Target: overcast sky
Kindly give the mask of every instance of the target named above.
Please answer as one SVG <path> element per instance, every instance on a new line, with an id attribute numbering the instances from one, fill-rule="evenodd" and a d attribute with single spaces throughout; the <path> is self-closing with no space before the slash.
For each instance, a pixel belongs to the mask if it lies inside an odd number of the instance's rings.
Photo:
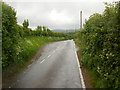
<path id="1" fill-rule="evenodd" d="M 80 11 L 84 12 L 83 13 L 83 24 L 86 18 L 87 19 L 88 19 L 90 15 L 94 14 L 95 13 L 102 13 L 105 7 L 104 2 L 108 2 L 119 1 L 117 0 L 2 0 L 4 1 L 11 6 L 17 11 L 18 24 L 22 25 L 24 19 L 28 19 L 30 24 L 30 28 L 34 29 L 36 27 L 39 25 L 42 26 L 46 26 L 51 29 L 76 29 L 80 28 Z"/>

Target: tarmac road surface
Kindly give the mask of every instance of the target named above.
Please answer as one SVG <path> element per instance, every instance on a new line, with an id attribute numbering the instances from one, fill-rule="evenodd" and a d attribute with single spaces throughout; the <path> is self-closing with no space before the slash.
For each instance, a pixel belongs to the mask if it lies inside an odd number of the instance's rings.
<path id="1" fill-rule="evenodd" d="M 76 51 L 74 41 L 72 40 L 67 40 L 65 41 L 61 41 L 49 44 L 44 47 L 43 52 L 42 52 L 40 57 L 30 65 L 28 67 L 28 69 L 27 69 L 16 77 L 16 79 L 11 84 L 9 87 L 10 88 L 83 88 L 83 86 L 80 74 L 82 72 L 80 72 L 78 67 L 79 67 L 76 55 Z"/>

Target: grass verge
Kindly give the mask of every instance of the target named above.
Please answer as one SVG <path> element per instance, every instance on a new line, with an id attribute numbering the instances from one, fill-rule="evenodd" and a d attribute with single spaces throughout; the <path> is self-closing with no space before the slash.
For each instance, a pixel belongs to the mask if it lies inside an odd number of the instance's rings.
<path id="1" fill-rule="evenodd" d="M 18 74 L 22 71 L 37 58 L 40 56 L 40 53 L 42 49 L 42 47 L 49 43 L 62 40 L 66 40 L 64 38 L 54 37 L 46 37 L 32 36 L 28 36 L 30 37 L 26 37 L 22 39 L 20 39 L 19 44 L 17 49 L 18 51 L 18 53 L 16 53 L 17 58 L 16 62 L 15 62 L 8 67 L 2 71 L 3 85 L 1 86 L 5 87 L 9 87 L 9 85 L 14 76 Z"/>
<path id="2" fill-rule="evenodd" d="M 80 49 L 79 42 L 78 43 L 77 39 L 74 40 L 77 47 L 77 53 L 80 64 L 80 66 L 84 80 L 84 81 L 86 88 L 94 88 L 95 87 L 93 82 L 94 80 L 92 75 L 88 69 L 83 65 L 82 57 L 81 53 L 82 53 Z"/>
<path id="3" fill-rule="evenodd" d="M 87 58 L 87 60 L 91 60 L 93 59 L 86 56 L 88 55 L 84 55 L 82 51 L 84 50 L 82 50 L 83 46 L 81 46 L 81 45 L 77 39 L 75 39 L 75 42 L 76 44 L 79 48 L 77 55 L 78 53 L 78 57 L 80 61 L 82 71 L 85 83 L 86 87 L 87 88 L 91 88 L 95 90 L 99 88 L 103 88 L 110 87 L 108 85 L 108 81 L 104 79 L 105 78 L 100 75 L 99 74 L 94 68 L 90 68 L 86 63 L 84 60 L 84 58 Z"/>

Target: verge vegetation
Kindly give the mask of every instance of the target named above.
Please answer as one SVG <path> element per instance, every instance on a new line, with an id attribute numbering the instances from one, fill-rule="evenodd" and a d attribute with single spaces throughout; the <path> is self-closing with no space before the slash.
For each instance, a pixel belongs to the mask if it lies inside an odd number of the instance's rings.
<path id="1" fill-rule="evenodd" d="M 28 28 L 29 26 L 29 20 L 24 20 L 23 25 L 23 26 L 17 24 L 17 20 L 16 13 L 14 9 L 14 8 L 3 2 L 2 3 L 2 65 L 3 71 L 9 67 L 10 65 L 17 64 L 24 65 L 25 60 L 26 61 L 36 53 L 37 50 L 38 52 L 39 47 L 46 43 L 47 43 L 60 40 L 70 39 L 72 36 L 68 34 L 62 33 L 58 33 L 54 32 L 45 26 L 36 26 L 38 27 L 34 30 L 30 29 L 32 28 Z"/>
<path id="2" fill-rule="evenodd" d="M 98 14 L 98 13 L 91 15 L 84 25 L 84 29 L 76 33 L 76 42 L 77 42 L 81 52 L 82 65 L 86 67 L 91 73 L 91 74 L 94 78 L 94 82 L 93 83 L 95 86 L 95 88 L 112 88 L 110 89 L 116 88 L 120 88 L 120 73 L 119 69 L 120 63 L 120 56 L 119 52 L 120 46 L 119 48 L 120 40 L 119 42 L 120 38 L 120 2 L 115 2 L 110 4 L 106 3 L 106 7 L 103 13 L 104 14 Z"/>

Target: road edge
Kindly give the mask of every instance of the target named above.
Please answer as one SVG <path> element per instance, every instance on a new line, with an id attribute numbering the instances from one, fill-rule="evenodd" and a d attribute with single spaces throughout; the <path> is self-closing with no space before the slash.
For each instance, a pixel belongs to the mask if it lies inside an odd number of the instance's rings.
<path id="1" fill-rule="evenodd" d="M 80 63 L 79 63 L 78 56 L 77 56 L 76 47 L 75 47 L 76 46 L 75 43 L 74 43 L 74 48 L 75 48 L 75 55 L 77 60 L 78 68 L 79 69 L 79 75 L 81 80 L 81 83 L 82 83 L 82 88 L 84 88 L 85 90 L 86 86 L 85 86 L 85 83 L 83 78 L 82 71 L 81 72 Z M 74 41 L 73 41 L 74 42 Z"/>

